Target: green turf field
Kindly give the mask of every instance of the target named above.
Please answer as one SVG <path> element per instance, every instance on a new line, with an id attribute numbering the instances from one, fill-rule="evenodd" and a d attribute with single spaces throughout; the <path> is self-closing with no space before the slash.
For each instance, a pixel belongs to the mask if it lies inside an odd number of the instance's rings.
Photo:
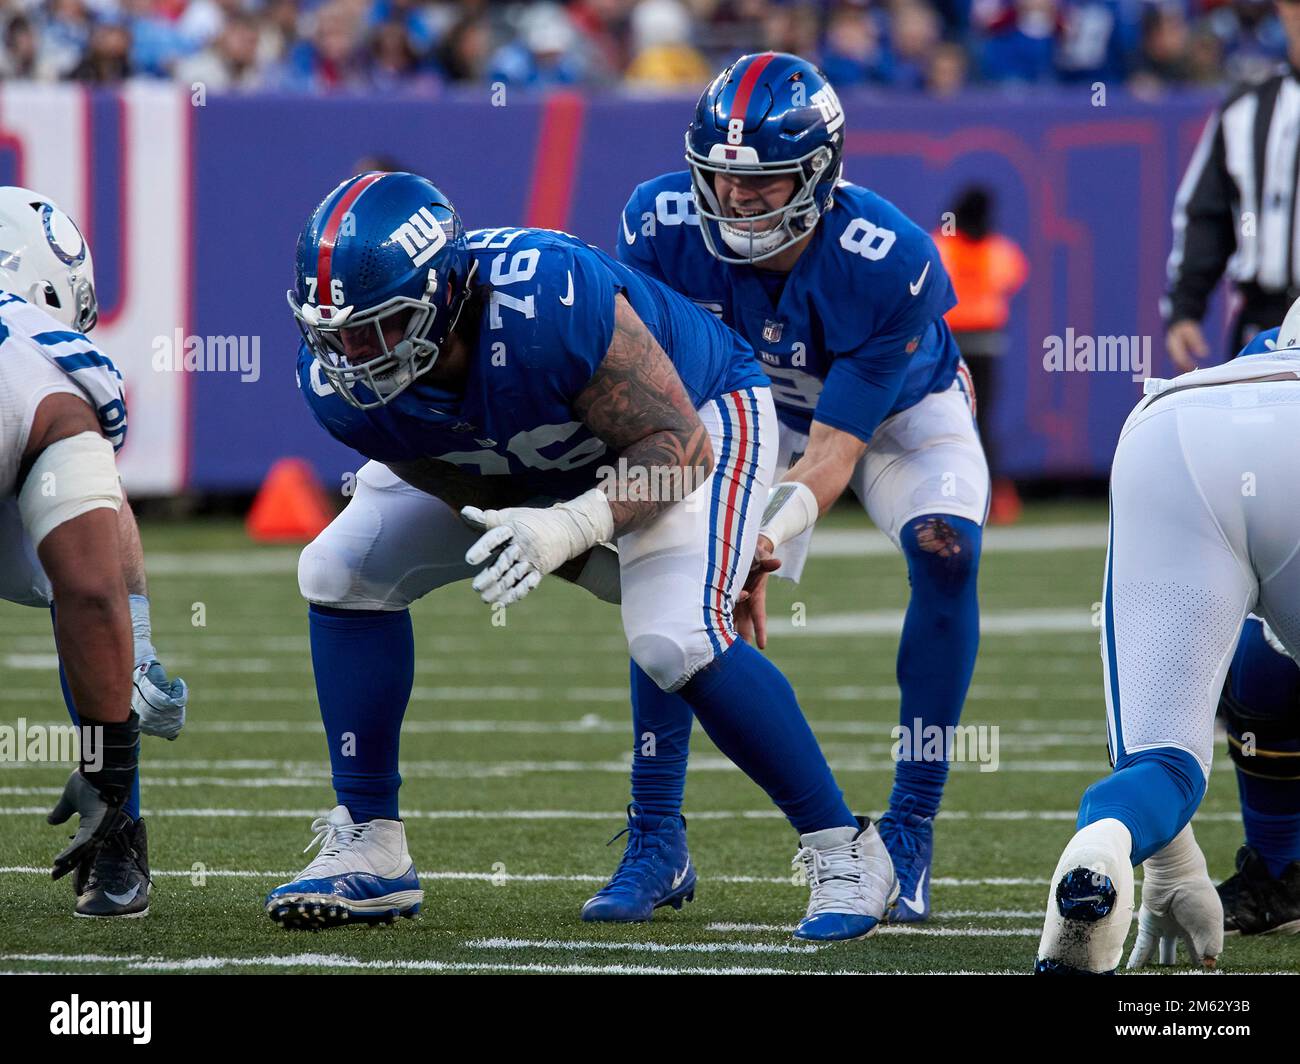
<path id="1" fill-rule="evenodd" d="M 580 905 L 614 867 L 622 844 L 604 845 L 621 826 L 630 752 L 625 650 L 616 610 L 553 580 L 512 611 L 502 629 L 466 585 L 436 593 L 414 609 L 418 656 L 416 688 L 403 739 L 403 809 L 427 898 L 420 918 L 384 928 L 291 934 L 272 924 L 261 908 L 265 891 L 303 866 L 311 819 L 333 805 L 291 549 L 252 547 L 235 524 L 147 525 L 156 642 L 166 666 L 192 683 L 190 725 L 175 744 L 145 737 L 142 764 L 156 893 L 147 919 L 106 923 L 71 918 L 71 887 L 44 872 L 66 834 L 43 821 L 69 766 L 0 765 L 0 971 L 408 971 L 717 972 L 1026 971 L 1034 958 L 1049 875 L 1067 838 L 1081 791 L 1106 769 L 1100 666 L 1091 608 L 1100 595 L 1105 513 L 1100 506 L 1033 507 L 1017 529 L 991 535 L 980 578 L 986 632 L 964 723 L 1000 726 L 999 770 L 957 765 L 936 830 L 934 917 L 926 926 L 886 930 L 867 941 L 820 947 L 795 944 L 787 933 L 806 905 L 806 888 L 790 877 L 795 838 L 758 789 L 721 759 L 697 728 L 686 810 L 700 881 L 695 902 L 642 926 L 591 926 L 578 920 Z M 829 520 L 800 587 L 778 583 L 769 607 L 776 622 L 770 652 L 790 677 L 854 807 L 870 813 L 882 808 L 891 779 L 890 730 L 898 714 L 893 663 L 906 584 L 901 558 L 880 548 L 861 516 L 842 511 Z M 63 722 L 47 616 L 0 603 L 0 724 Z M 1233 774 L 1222 753 L 1195 827 L 1216 880 L 1228 875 L 1240 834 Z M 1227 971 L 1300 970 L 1300 938 L 1230 939 L 1221 964 Z"/>

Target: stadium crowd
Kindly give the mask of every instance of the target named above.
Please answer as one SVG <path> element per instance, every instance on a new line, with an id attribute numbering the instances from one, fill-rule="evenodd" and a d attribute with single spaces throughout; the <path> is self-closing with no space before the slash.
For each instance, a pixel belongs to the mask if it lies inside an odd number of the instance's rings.
<path id="1" fill-rule="evenodd" d="M 946 96 L 975 83 L 1021 92 L 1048 84 L 1121 84 L 1152 95 L 1171 85 L 1216 84 L 1262 72 L 1286 57 L 1278 6 L 1268 0 L 769 0 L 588 0 L 503 4 L 476 0 L 0 0 L 0 78 L 115 83 L 128 78 L 172 78 L 218 90 L 318 91 L 368 89 L 432 92 L 449 83 L 524 86 L 625 84 L 643 89 L 697 89 L 731 56 L 768 47 L 816 58 L 840 88 L 863 85 Z"/>

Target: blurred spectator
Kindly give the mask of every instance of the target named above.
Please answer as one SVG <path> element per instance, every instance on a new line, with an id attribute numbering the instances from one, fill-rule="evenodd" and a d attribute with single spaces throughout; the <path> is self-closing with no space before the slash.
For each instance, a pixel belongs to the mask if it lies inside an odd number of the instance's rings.
<path id="1" fill-rule="evenodd" d="M 587 41 L 594 61 L 604 73 L 614 74 L 627 68 L 632 51 L 630 42 L 631 32 L 630 12 L 635 0 L 576 0 L 568 6 L 570 18 Z M 688 13 L 693 24 L 694 18 Z"/>
<path id="2" fill-rule="evenodd" d="M 765 48 L 772 50 L 808 56 L 816 55 L 820 36 L 819 14 L 817 8 L 810 4 L 800 3 L 772 5 L 764 22 Z"/>
<path id="3" fill-rule="evenodd" d="M 1150 98 L 1172 85 L 1210 85 L 1265 76 L 1285 57 L 1287 43 L 1271 0 L 5 0 L 3 0 L 0 0 L 0 78 L 118 80 L 126 77 L 189 78 L 198 69 L 234 88 L 286 88 L 307 91 L 351 87 L 500 82 L 537 87 L 627 85 L 693 90 L 741 54 L 770 48 L 817 58 L 834 84 L 846 90 L 860 84 L 943 97 L 964 91 L 972 80 L 994 86 L 1104 82 Z M 256 40 L 255 61 L 246 60 L 250 28 Z"/>
<path id="4" fill-rule="evenodd" d="M 421 58 L 405 22 L 391 21 L 376 26 L 371 34 L 368 79 L 371 86 L 382 89 L 398 89 L 431 91 L 438 83 L 437 77 L 429 71 L 421 68 Z"/>
<path id="5" fill-rule="evenodd" d="M 873 14 L 860 7 L 841 6 L 833 11 L 828 22 L 825 47 L 821 55 L 820 65 L 833 85 L 840 89 L 872 82 L 886 82 L 891 80 L 892 68 L 890 57 L 881 39 L 880 29 Z"/>
<path id="6" fill-rule="evenodd" d="M 634 9 L 631 18 L 633 47 L 635 56 L 626 74 L 627 81 L 650 87 L 703 89 L 714 72 L 703 55 L 691 45 L 692 22 L 690 11 L 678 0 L 641 0 Z"/>
<path id="7" fill-rule="evenodd" d="M 451 27 L 444 37 L 438 54 L 439 64 L 447 80 L 458 82 L 474 82 L 483 80 L 491 52 L 491 28 L 486 17 L 481 14 L 473 14 L 463 18 Z"/>
<path id="8" fill-rule="evenodd" d="M 181 32 L 176 22 L 162 13 L 156 0 L 121 0 L 121 10 L 129 26 L 132 40 L 130 57 L 132 69 L 137 73 L 157 77 L 165 77 L 171 74 L 178 59 L 196 50 L 197 42 L 189 39 Z"/>
<path id="9" fill-rule="evenodd" d="M 362 81 L 363 62 L 360 52 L 361 39 L 359 12 L 346 0 L 330 0 L 315 11 L 310 40 L 300 41 L 290 52 L 281 70 L 281 83 L 284 88 L 306 91 L 317 91 L 359 87 Z"/>
<path id="10" fill-rule="evenodd" d="M 533 86 L 573 85 L 585 80 L 588 66 L 581 37 L 565 9 L 552 1 L 529 5 L 520 18 L 518 38 L 501 47 L 491 56 L 488 80 L 510 85 Z"/>
<path id="11" fill-rule="evenodd" d="M 953 43 L 943 43 L 936 48 L 927 71 L 925 86 L 927 93 L 935 97 L 952 97 L 966 87 L 969 67 L 969 61 L 966 51 L 961 45 Z"/>
<path id="12" fill-rule="evenodd" d="M 1104 82 L 1114 85 L 1122 82 L 1128 71 L 1131 57 L 1139 47 L 1141 9 L 1129 0 L 1072 0 L 1061 8 L 1061 33 L 1056 59 L 1057 70 L 1061 79 L 1068 82 Z"/>
<path id="13" fill-rule="evenodd" d="M 1016 0 L 1014 9 L 1004 15 L 991 27 L 989 36 L 984 45 L 981 64 L 983 77 L 990 82 L 1032 84 L 1055 80 L 1057 40 L 1060 29 L 1056 0 Z"/>
<path id="14" fill-rule="evenodd" d="M 1137 63 L 1137 75 L 1157 84 L 1181 83 L 1191 79 L 1190 36 L 1188 25 L 1181 9 L 1171 3 L 1147 9 L 1143 24 L 1141 50 Z"/>
<path id="15" fill-rule="evenodd" d="M 29 80 L 38 77 L 38 53 L 36 31 L 26 15 L 18 14 L 9 19 L 5 25 L 3 37 L 3 51 L 0 55 L 0 78 Z"/>
<path id="16" fill-rule="evenodd" d="M 260 87 L 265 83 L 259 56 L 259 29 L 257 20 L 244 12 L 228 16 L 222 29 L 210 46 L 199 53 L 178 62 L 176 69 L 176 78 L 187 84 L 201 83 L 210 91 L 249 91 Z"/>
<path id="17" fill-rule="evenodd" d="M 82 0 L 47 0 L 43 17 L 36 23 L 38 35 L 38 64 L 43 77 L 65 77 L 78 66 L 89 45 L 92 26 L 90 14 Z"/>
<path id="18" fill-rule="evenodd" d="M 941 22 L 934 9 L 922 0 L 902 0 L 894 7 L 891 28 L 893 63 L 890 81 L 895 85 L 912 91 L 923 87 L 940 38 Z"/>
<path id="19" fill-rule="evenodd" d="M 131 34 L 126 22 L 119 17 L 110 17 L 97 22 L 92 29 L 86 50 L 80 61 L 68 75 L 70 79 L 98 84 L 112 84 L 125 80 L 132 72 L 130 60 Z"/>

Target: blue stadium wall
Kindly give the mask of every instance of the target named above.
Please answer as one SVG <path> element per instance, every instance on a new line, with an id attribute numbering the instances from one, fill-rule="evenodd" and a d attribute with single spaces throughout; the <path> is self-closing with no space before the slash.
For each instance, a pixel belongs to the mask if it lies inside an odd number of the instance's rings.
<path id="1" fill-rule="evenodd" d="M 134 87 L 121 93 L 9 86 L 0 91 L 0 182 L 29 184 L 55 196 L 84 221 L 95 256 L 107 323 L 99 341 L 129 376 L 132 432 L 124 462 L 128 484 L 141 493 L 252 490 L 277 456 L 304 455 L 335 485 L 361 460 L 317 430 L 297 392 L 292 368 L 298 335 L 285 303 L 297 233 L 316 202 L 366 156 L 384 155 L 435 180 L 457 204 L 468 226 L 531 225 L 563 229 L 612 249 L 622 205 L 635 183 L 682 164 L 682 137 L 691 99 L 512 95 L 498 107 L 484 93 L 419 100 L 396 98 L 211 97 L 197 106 L 182 87 Z M 1112 96 L 1102 107 L 1082 93 L 1027 98 L 971 97 L 945 102 L 850 94 L 843 98 L 850 122 L 845 176 L 879 191 L 931 230 L 959 188 L 976 180 L 994 189 L 1001 229 L 1021 245 L 1031 262 L 1031 281 L 1016 299 L 996 430 L 1009 472 L 1024 478 L 1105 476 L 1118 430 L 1141 390 L 1128 373 L 1048 373 L 1042 368 L 1046 336 L 1149 336 L 1155 376 L 1170 374 L 1158 315 L 1176 186 L 1215 99 L 1203 95 L 1145 103 Z M 262 369 L 256 382 L 232 372 L 175 373 L 152 357 L 177 329 L 183 335 L 257 337 Z M 1210 336 L 1223 336 L 1223 313 L 1216 306 Z"/>

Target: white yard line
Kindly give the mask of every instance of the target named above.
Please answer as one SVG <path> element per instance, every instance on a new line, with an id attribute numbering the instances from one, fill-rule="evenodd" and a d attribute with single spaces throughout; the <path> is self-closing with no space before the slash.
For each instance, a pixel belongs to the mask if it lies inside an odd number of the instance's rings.
<path id="1" fill-rule="evenodd" d="M 440 821 L 586 821 L 620 823 L 625 815 L 622 810 L 574 810 L 552 809 L 508 810 L 415 810 L 402 811 L 405 819 Z M 292 809 L 180 808 L 173 809 L 147 807 L 144 814 L 151 817 L 222 818 L 311 818 L 323 814 L 321 810 Z M 1068 810 L 1021 810 L 943 811 L 941 821 L 1074 821 L 1078 811 Z M 688 821 L 763 820 L 785 820 L 777 809 L 687 811 Z M 63 787 L 28 787 L 0 786 L 0 796 L 25 797 L 55 797 L 62 793 Z M 1239 812 L 1199 812 L 1194 820 L 1207 823 L 1240 823 Z M 41 806 L 0 807 L 0 816 L 37 815 L 49 811 Z M 212 777 L 195 777 L 191 780 L 175 781 L 178 785 L 199 787 L 213 784 Z M 145 776 L 143 789 L 170 785 L 169 781 L 162 781 Z M 253 780 L 254 784 L 271 786 L 274 780 Z M 302 786 L 320 786 L 319 781 L 299 781 Z M 243 785 L 244 781 L 232 781 L 231 786 Z"/>
<path id="2" fill-rule="evenodd" d="M 442 881 L 485 882 L 500 885 L 507 883 L 605 883 L 608 875 L 485 872 L 473 871 L 420 872 L 420 879 L 433 882 Z M 174 870 L 151 870 L 151 876 L 170 878 L 195 878 L 206 877 L 252 879 L 282 879 L 287 881 L 297 874 L 297 870 L 263 871 L 228 869 L 178 869 Z M 1047 878 L 1014 878 L 998 877 L 975 879 L 936 877 L 933 881 L 934 885 L 958 887 L 1009 886 L 1047 886 Z M 773 877 L 709 875 L 700 877 L 700 882 L 746 885 L 793 885 L 790 876 Z M 48 877 L 49 867 L 27 866 L 0 866 L 0 875 L 26 875 Z"/>
<path id="3" fill-rule="evenodd" d="M 251 548 L 238 551 L 149 552 L 148 573 L 159 576 L 222 575 L 226 576 L 284 574 L 296 573 L 300 551 L 296 548 Z M 986 529 L 982 539 L 981 553 L 1010 553 L 1094 549 L 1104 549 L 1107 541 L 1107 525 L 1100 522 L 1089 522 Z M 870 527 L 854 529 L 822 528 L 814 535 L 811 551 L 813 557 L 833 558 L 895 555 L 898 549 L 882 534 Z"/>
<path id="4" fill-rule="evenodd" d="M 817 973 L 784 968 L 737 966 L 702 966 L 666 967 L 620 964 L 550 964 L 544 963 L 456 962 L 425 960 L 365 960 L 345 955 L 307 953 L 303 954 L 232 957 L 201 956 L 177 959 L 66 954 L 0 954 L 0 961 L 37 963 L 86 964 L 121 964 L 130 971 L 173 972 L 188 971 L 211 971 L 229 968 L 269 967 L 385 971 L 462 972 L 517 972 L 559 974 L 671 975 L 684 973 L 710 975 L 854 975 L 863 973 L 848 971 Z"/>
<path id="5" fill-rule="evenodd" d="M 543 939 L 539 940 L 495 937 L 465 941 L 464 946 L 472 949 L 509 950 L 618 951 L 653 953 L 729 953 L 814 954 L 819 951 L 816 945 L 787 945 L 723 942 L 697 943 L 622 942 Z"/>
<path id="6" fill-rule="evenodd" d="M 615 759 L 598 761 L 576 760 L 476 762 L 460 761 L 402 763 L 401 771 L 405 780 L 434 779 L 443 780 L 497 778 L 509 779 L 534 774 L 602 774 L 627 775 L 630 771 L 630 760 Z M 1108 773 L 1108 766 L 1100 757 L 1083 760 L 1011 760 L 1004 757 L 996 767 L 999 774 L 1082 774 L 1099 777 Z M 280 765 L 223 765 L 211 762 L 189 764 L 167 760 L 147 763 L 150 768 L 175 770 L 192 769 L 252 768 L 281 769 L 304 778 L 328 779 L 329 771 L 322 764 L 291 762 Z M 831 770 L 838 773 L 893 774 L 897 766 L 891 759 L 869 760 L 832 757 L 828 759 Z M 690 766 L 691 773 L 739 773 L 739 769 L 726 758 L 694 758 Z M 30 771 L 51 768 L 51 762 L 5 764 L 7 771 Z M 971 762 L 956 762 L 949 767 L 954 774 L 980 772 L 981 765 Z M 1213 768 L 1217 772 L 1231 772 L 1233 766 L 1227 758 Z"/>

